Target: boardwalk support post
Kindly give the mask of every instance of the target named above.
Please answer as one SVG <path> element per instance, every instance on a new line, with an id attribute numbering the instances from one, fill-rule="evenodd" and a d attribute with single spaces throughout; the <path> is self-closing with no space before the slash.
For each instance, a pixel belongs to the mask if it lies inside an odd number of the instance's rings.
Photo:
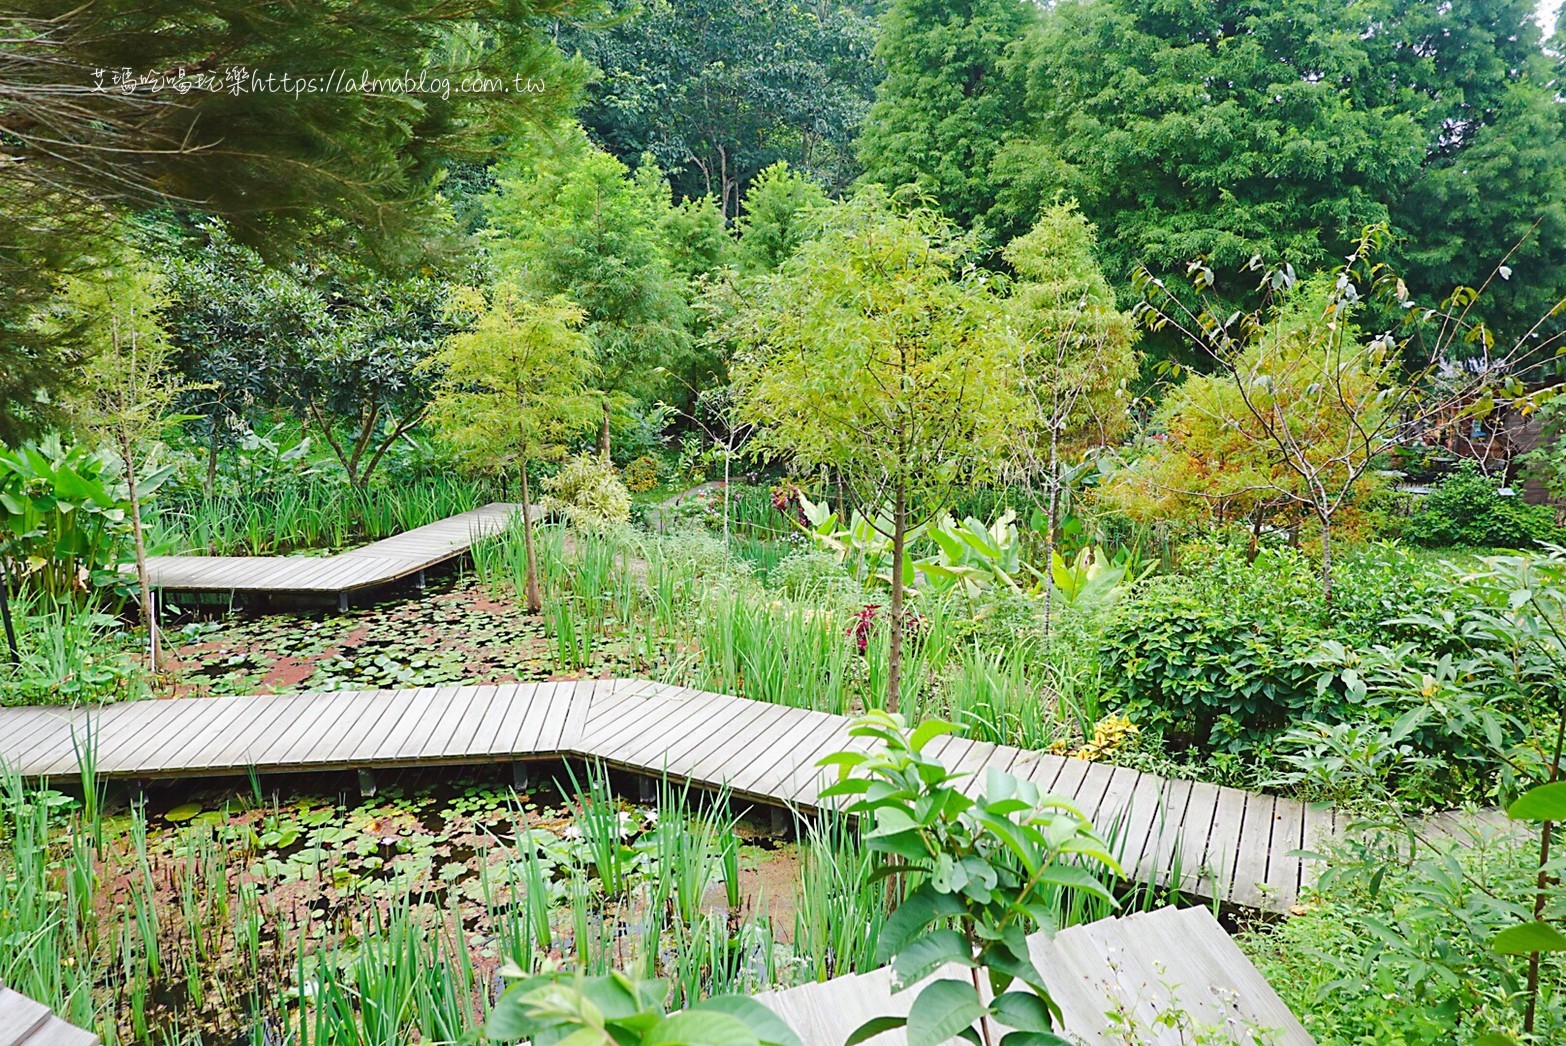
<path id="1" fill-rule="evenodd" d="M 770 812 L 771 831 L 774 835 L 779 836 L 787 834 L 792 827 L 793 819 L 789 810 L 781 807 L 771 807 Z"/>
<path id="2" fill-rule="evenodd" d="M 426 574 L 425 569 L 421 569 L 417 572 L 416 587 L 418 591 L 423 592 L 426 588 Z"/>
<path id="3" fill-rule="evenodd" d="M 520 792 L 528 789 L 531 781 L 529 764 L 520 760 L 511 762 L 513 788 Z"/>
<path id="4" fill-rule="evenodd" d="M 346 591 L 338 592 L 338 611 L 345 614 L 348 610 L 348 595 Z"/>
<path id="5" fill-rule="evenodd" d="M 357 773 L 358 787 L 361 797 L 367 798 L 374 797 L 377 793 L 377 785 L 372 769 L 359 769 Z"/>

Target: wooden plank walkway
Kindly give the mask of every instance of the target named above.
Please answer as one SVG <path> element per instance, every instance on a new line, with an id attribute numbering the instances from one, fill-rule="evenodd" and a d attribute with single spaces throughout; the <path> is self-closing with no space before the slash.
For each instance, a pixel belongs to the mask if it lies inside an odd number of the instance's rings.
<path id="1" fill-rule="evenodd" d="M 29 777 L 66 776 L 77 771 L 77 748 L 92 737 L 98 774 L 107 778 L 153 779 L 163 777 L 520 761 L 561 756 L 601 760 L 610 766 L 716 788 L 766 803 L 815 811 L 825 779 L 814 764 L 821 756 L 862 741 L 848 738 L 846 717 L 638 680 L 604 680 L 122 702 L 91 710 L 42 707 L 0 708 L 0 762 Z M 1301 855 L 1338 832 L 1333 809 L 1212 785 L 1172 780 L 1124 768 L 952 737 L 933 741 L 930 753 L 982 782 L 985 768 L 995 767 L 1033 781 L 1046 792 L 1072 797 L 1118 847 L 1128 871 L 1140 881 L 1165 882 L 1176 872 L 1185 893 L 1261 910 L 1286 911 L 1314 877 L 1311 858 Z"/>
<path id="2" fill-rule="evenodd" d="M 1073 1042 L 1117 1044 L 1133 1041 L 1146 1046 L 1187 1046 L 1217 1032 L 1219 1041 L 1254 1046 L 1314 1046 L 1314 1040 L 1205 907 L 1183 909 L 1167 908 L 1070 927 L 1050 937 L 1040 932 L 1029 937 L 1031 958 L 1062 1012 L 1064 1034 Z M 758 994 L 756 999 L 780 1015 L 807 1044 L 842 1044 L 856 1027 L 875 1016 L 906 1015 L 919 989 L 918 984 L 894 995 L 890 968 Z M 906 1046 L 907 1037 L 893 1031 L 870 1040 L 878 1046 Z M 952 965 L 930 976 L 968 979 L 968 972 Z"/>
<path id="3" fill-rule="evenodd" d="M 57 1017 L 45 1006 L 5 986 L 0 983 L 0 1046 L 95 1046 L 100 1042 L 98 1037 Z"/>
<path id="4" fill-rule="evenodd" d="M 364 546 L 328 556 L 154 556 L 147 560 L 150 586 L 161 591 L 338 595 L 407 578 L 467 552 L 478 537 L 500 531 L 520 510 L 520 505 L 494 503 Z"/>

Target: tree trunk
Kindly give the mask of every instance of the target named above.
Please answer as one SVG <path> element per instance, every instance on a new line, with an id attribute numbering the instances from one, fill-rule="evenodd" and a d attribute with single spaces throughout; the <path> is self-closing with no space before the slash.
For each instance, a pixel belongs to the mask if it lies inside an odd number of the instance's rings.
<path id="1" fill-rule="evenodd" d="M 896 484 L 893 507 L 893 535 L 889 649 L 886 704 L 887 711 L 897 712 L 899 703 L 903 641 L 903 567 L 906 537 L 906 480 L 900 475 Z"/>
<path id="2" fill-rule="evenodd" d="M 1322 552 L 1321 557 L 1323 593 L 1325 603 L 1330 613 L 1333 603 L 1333 566 L 1331 542 L 1331 514 L 1319 514 L 1322 524 Z"/>
<path id="3" fill-rule="evenodd" d="M 611 413 L 609 401 L 606 397 L 602 402 L 602 416 L 598 449 L 605 462 L 609 462 L 611 455 L 611 442 L 610 427 Z"/>
<path id="4" fill-rule="evenodd" d="M 219 434 L 215 417 L 212 422 L 213 426 L 209 441 L 207 463 L 205 479 L 205 495 L 209 500 L 214 496 L 217 469 L 219 461 Z"/>
<path id="5" fill-rule="evenodd" d="M 1053 561 L 1055 553 L 1055 537 L 1059 506 L 1058 428 L 1052 423 L 1048 467 L 1048 486 L 1046 520 L 1046 529 L 1043 558 L 1046 576 L 1044 588 L 1044 634 L 1046 639 L 1050 634 L 1052 624 L 1054 583 L 1053 578 Z"/>
<path id="6" fill-rule="evenodd" d="M 1253 515 L 1248 550 L 1247 563 L 1254 563 L 1259 551 L 1259 539 L 1262 525 L 1263 515 L 1262 509 L 1259 505 Z"/>
<path id="7" fill-rule="evenodd" d="M 147 568 L 147 556 L 140 508 L 134 459 L 134 449 L 128 436 L 121 436 L 121 452 L 124 463 L 130 508 L 140 602 L 140 616 L 149 633 L 149 662 L 151 670 L 155 673 L 161 669 L 161 654 L 155 609 L 153 605 Z"/>
<path id="8" fill-rule="evenodd" d="M 541 612 L 542 602 L 532 530 L 530 492 L 526 464 L 521 469 L 520 485 L 522 502 L 525 566 L 525 598 L 528 611 L 535 614 Z"/>

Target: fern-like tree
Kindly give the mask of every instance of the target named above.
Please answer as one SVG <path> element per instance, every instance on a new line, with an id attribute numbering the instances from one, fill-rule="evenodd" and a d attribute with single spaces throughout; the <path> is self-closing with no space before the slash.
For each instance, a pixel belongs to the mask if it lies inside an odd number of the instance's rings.
<path id="1" fill-rule="evenodd" d="M 159 668 L 161 650 L 147 569 L 147 551 L 140 504 L 169 472 L 150 472 L 144 456 L 156 448 L 157 440 L 176 419 L 171 417 L 172 406 L 187 387 L 171 365 L 174 349 L 161 319 L 167 301 L 165 284 L 133 255 L 101 264 L 91 279 L 72 278 L 65 286 L 64 310 L 84 322 L 92 352 L 75 404 L 79 422 L 112 446 L 120 461 L 127 490 L 135 554 L 141 618 L 149 633 L 149 661 L 154 672 Z"/>
<path id="2" fill-rule="evenodd" d="M 755 447 L 792 458 L 803 469 L 836 468 L 861 505 L 891 504 L 886 526 L 892 549 L 887 707 L 895 710 L 900 692 L 905 592 L 911 571 L 905 553 L 909 529 L 942 510 L 956 484 L 985 476 L 1000 462 L 1025 409 L 1018 390 L 1019 353 L 987 278 L 964 263 L 969 244 L 946 219 L 924 207 L 903 208 L 874 186 L 835 211 L 822 235 L 806 244 L 774 274 L 763 277 L 730 326 L 739 349 L 731 366 L 738 416 L 758 426 Z"/>
<path id="3" fill-rule="evenodd" d="M 486 292 L 468 287 L 453 294 L 448 317 L 463 329 L 446 337 L 430 365 L 441 370 L 428 418 L 468 468 L 517 477 L 521 493 L 525 564 L 525 598 L 529 612 L 540 612 L 542 602 L 534 547 L 529 465 L 563 455 L 569 439 L 579 434 L 592 416 L 597 399 L 587 385 L 597 371 L 592 340 L 582 331 L 583 311 L 563 297 L 532 301 L 514 284 L 501 283 Z"/>
<path id="4" fill-rule="evenodd" d="M 1128 383 L 1137 372 L 1135 320 L 1116 308 L 1114 292 L 1094 257 L 1095 231 L 1072 203 L 1049 207 L 1030 231 L 1009 244 L 1003 253 L 1018 277 L 1006 302 L 1006 312 L 1023 346 L 1020 389 L 1031 423 L 1018 429 L 1012 458 L 1024 479 L 1044 479 L 1042 502 L 1046 521 L 1044 562 L 1052 562 L 1060 512 L 1063 458 L 1109 442 L 1124 431 L 1128 423 Z M 1045 585 L 1045 621 L 1048 628 L 1052 588 Z"/>

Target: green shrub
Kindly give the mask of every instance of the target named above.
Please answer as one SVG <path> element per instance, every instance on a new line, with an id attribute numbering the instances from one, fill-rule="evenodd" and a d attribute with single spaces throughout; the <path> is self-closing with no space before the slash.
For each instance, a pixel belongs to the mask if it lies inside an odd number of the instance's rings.
<path id="1" fill-rule="evenodd" d="M 659 482 L 659 461 L 650 455 L 644 455 L 633 460 L 626 466 L 623 476 L 626 487 L 632 493 L 643 493 L 657 487 Z"/>
<path id="2" fill-rule="evenodd" d="M 1321 1046 L 1447 1046 L 1473 1046 L 1488 1032 L 1518 1033 L 1521 1023 L 1520 1002 L 1528 961 L 1498 955 L 1487 946 L 1496 931 L 1516 921 L 1516 910 L 1527 910 L 1535 858 L 1511 836 L 1480 833 L 1407 858 L 1406 839 L 1359 841 L 1333 855 L 1314 900 L 1266 931 L 1243 936 L 1239 943 Z M 1566 978 L 1560 963 L 1547 958 L 1542 968 L 1537 1043 L 1566 1041 Z"/>
<path id="3" fill-rule="evenodd" d="M 824 603 L 845 605 L 863 594 L 863 586 L 845 570 L 836 556 L 813 547 L 801 547 L 790 553 L 775 565 L 768 576 L 769 587 L 779 594 L 792 598 L 809 599 Z"/>
<path id="4" fill-rule="evenodd" d="M 1529 505 L 1519 497 L 1502 495 L 1496 483 L 1482 474 L 1473 462 L 1464 460 L 1456 470 L 1445 477 L 1403 525 L 1403 534 L 1411 542 L 1429 547 L 1469 546 L 1474 547 L 1526 548 L 1558 538 L 1553 511 L 1547 506 Z"/>
<path id="5" fill-rule="evenodd" d="M 630 499 L 628 491 L 611 464 L 597 454 L 586 453 L 568 459 L 556 475 L 545 479 L 540 483 L 545 494 L 540 506 L 546 511 L 559 511 L 574 525 L 589 529 L 603 529 L 628 524 L 630 516 Z"/>
<path id="6" fill-rule="evenodd" d="M 1293 549 L 1262 550 L 1252 564 L 1236 549 L 1212 548 L 1191 558 L 1179 573 L 1153 578 L 1112 610 L 1103 638 L 1104 664 L 1112 686 L 1136 722 L 1162 728 L 1170 742 L 1203 750 L 1241 752 L 1266 743 L 1275 733 L 1303 716 L 1320 711 L 1316 682 L 1320 672 L 1306 661 L 1324 634 L 1325 613 L 1316 576 L 1302 554 Z"/>

